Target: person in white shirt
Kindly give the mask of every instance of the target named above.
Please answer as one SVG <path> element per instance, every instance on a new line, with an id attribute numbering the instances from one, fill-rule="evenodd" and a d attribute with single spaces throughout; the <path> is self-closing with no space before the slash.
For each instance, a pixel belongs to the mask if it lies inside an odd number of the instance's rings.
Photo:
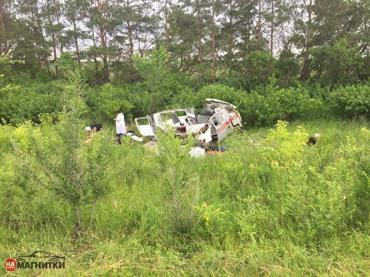
<path id="1" fill-rule="evenodd" d="M 115 119 L 116 125 L 116 132 L 117 140 L 118 144 L 121 144 L 121 137 L 126 133 L 126 129 L 125 125 L 124 116 L 122 112 L 120 111 L 118 111 Z"/>

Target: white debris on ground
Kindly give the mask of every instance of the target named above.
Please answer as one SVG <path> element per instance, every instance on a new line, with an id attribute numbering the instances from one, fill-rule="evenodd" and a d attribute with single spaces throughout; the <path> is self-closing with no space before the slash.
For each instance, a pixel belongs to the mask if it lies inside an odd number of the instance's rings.
<path id="1" fill-rule="evenodd" d="M 136 136 L 134 133 L 130 133 L 130 132 L 125 135 L 129 137 L 133 140 L 139 142 L 143 142 L 143 138 L 141 137 Z"/>
<path id="2" fill-rule="evenodd" d="M 198 146 L 199 147 L 192 147 L 189 152 L 189 155 L 193 157 L 202 157 L 206 155 L 206 153 L 205 149 Z"/>
<path id="3" fill-rule="evenodd" d="M 248 139 L 249 144 L 255 145 L 256 146 L 260 146 L 261 145 L 258 141 L 257 139 L 249 138 Z"/>

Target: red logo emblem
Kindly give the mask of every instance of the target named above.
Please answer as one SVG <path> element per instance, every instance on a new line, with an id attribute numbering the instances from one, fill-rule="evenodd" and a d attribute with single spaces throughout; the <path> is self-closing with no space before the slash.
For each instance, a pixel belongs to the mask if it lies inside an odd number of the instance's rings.
<path id="1" fill-rule="evenodd" d="M 4 266 L 7 271 L 15 271 L 16 269 L 16 259 L 12 258 L 7 258 L 4 262 Z"/>

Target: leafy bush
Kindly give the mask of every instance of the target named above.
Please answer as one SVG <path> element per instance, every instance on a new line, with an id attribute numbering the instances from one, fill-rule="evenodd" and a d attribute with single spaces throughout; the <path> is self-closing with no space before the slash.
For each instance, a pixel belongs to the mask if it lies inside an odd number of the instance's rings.
<path id="1" fill-rule="evenodd" d="M 12 71 L 12 62 L 10 58 L 11 57 L 5 56 L 1 56 L 0 54 L 0 75 L 2 75 L 2 74 L 6 76 L 10 75 Z"/>
<path id="2" fill-rule="evenodd" d="M 182 145 L 180 139 L 176 138 L 172 131 L 168 134 L 159 133 L 158 155 L 158 160 L 161 167 L 162 177 L 161 179 L 166 191 L 166 195 L 167 215 L 170 226 L 170 230 L 176 234 L 183 235 L 189 234 L 195 226 L 196 218 L 195 205 L 197 204 L 199 195 L 199 177 L 191 171 L 191 167 L 187 166 L 191 159 L 188 154 L 193 142 L 192 138 L 190 136 L 186 145 Z"/>
<path id="3" fill-rule="evenodd" d="M 289 88 L 285 89 L 273 88 L 269 87 L 258 91 L 254 91 L 246 96 L 240 106 L 240 110 L 243 120 L 250 126 L 268 126 L 273 124 L 278 120 L 291 120 L 300 118 L 304 116 L 306 119 L 310 112 L 321 108 L 322 104 L 320 99 L 310 98 L 307 90 L 303 88 Z"/>
<path id="4" fill-rule="evenodd" d="M 170 71 L 170 70 L 166 63 L 168 58 L 164 48 L 160 48 L 152 51 L 151 55 L 148 55 L 143 57 L 135 56 L 134 61 L 134 66 L 139 73 L 143 80 L 142 84 L 143 86 L 143 90 L 149 93 L 148 109 L 150 113 L 156 112 L 156 111 L 171 104 L 172 98 L 179 92 L 184 90 L 187 86 L 184 81 L 184 78 L 177 74 Z"/>
<path id="5" fill-rule="evenodd" d="M 361 117 L 370 118 L 370 87 L 365 85 L 358 85 L 354 86 L 346 86 L 340 87 L 335 90 L 331 92 L 328 101 L 335 113 L 341 116 L 352 118 L 356 118 Z"/>
<path id="6" fill-rule="evenodd" d="M 243 80 L 244 86 L 247 90 L 251 90 L 258 86 L 262 86 L 268 83 L 268 81 L 272 74 L 273 70 L 274 59 L 268 51 L 257 50 L 249 53 L 243 60 L 241 69 L 243 74 L 244 79 Z"/>
<path id="7" fill-rule="evenodd" d="M 213 98 L 218 99 L 232 103 L 236 106 L 240 104 L 242 100 L 245 95 L 244 91 L 237 90 L 228 86 L 220 84 L 212 84 L 203 87 L 195 94 L 195 98 L 196 106 L 199 107 L 204 104 L 204 99 L 209 98 Z"/>
<path id="8" fill-rule="evenodd" d="M 112 121 L 115 115 L 118 110 L 122 110 L 127 117 L 130 113 L 134 106 L 128 99 L 128 92 L 123 88 L 115 87 L 110 84 L 105 84 L 100 88 L 98 92 L 95 91 L 94 93 L 99 93 L 97 96 L 96 103 L 90 103 L 90 105 L 94 105 L 99 112 L 95 113 L 106 121 Z"/>
<path id="9" fill-rule="evenodd" d="M 361 74 L 360 71 L 363 67 L 364 60 L 356 48 L 350 46 L 348 40 L 342 39 L 337 41 L 332 45 L 327 45 L 312 49 L 313 62 L 311 63 L 316 75 L 312 78 L 317 80 L 322 85 L 333 85 L 353 83 L 358 82 Z"/>
<path id="10" fill-rule="evenodd" d="M 292 85 L 296 82 L 297 82 L 299 71 L 299 65 L 294 54 L 290 50 L 284 49 L 280 52 L 279 59 L 278 59 L 275 64 L 275 70 L 277 77 L 279 81 L 279 85 L 283 87 L 288 87 Z"/>
<path id="11" fill-rule="evenodd" d="M 31 120 L 35 122 L 39 122 L 38 115 L 45 113 L 56 113 L 61 110 L 61 103 L 63 87 L 62 87 L 60 82 L 38 83 L 35 82 L 27 85 L 18 85 L 11 83 L 0 87 L 0 117 L 8 123 L 15 125 L 27 120 Z"/>
<path id="12" fill-rule="evenodd" d="M 54 209 L 50 203 L 43 203 L 37 196 L 42 195 L 48 198 L 51 194 L 54 200 L 59 202 L 68 209 L 73 211 L 74 235 L 78 235 L 81 229 L 82 215 L 82 209 L 94 203 L 109 190 L 104 181 L 104 168 L 109 162 L 108 158 L 111 146 L 110 137 L 102 133 L 97 134 L 91 143 L 83 142 L 83 126 L 82 117 L 86 111 L 86 107 L 81 97 L 83 86 L 78 75 L 72 79 L 74 83 L 66 87 L 63 112 L 59 117 L 59 123 L 53 126 L 51 117 L 41 116 L 41 126 L 33 127 L 30 121 L 16 128 L 8 138 L 14 149 L 14 155 L 11 160 L 14 164 L 7 182 L 13 184 L 17 191 L 14 201 L 9 203 L 2 212 L 7 212 L 13 204 L 20 205 L 20 217 L 5 217 L 4 219 L 10 227 L 17 228 L 23 224 L 34 226 L 42 226 L 53 223 L 44 222 L 49 215 L 57 220 L 57 215 L 53 213 Z M 51 208 L 50 212 L 47 210 L 42 213 L 43 217 L 36 217 L 37 208 L 45 209 L 46 207 Z M 27 197 L 32 204 L 26 210 L 21 210 Z M 7 196 L 6 192 L 1 196 Z M 30 223 L 34 220 L 34 224 Z"/>
<path id="13" fill-rule="evenodd" d="M 309 91 L 303 87 L 285 89 L 276 87 L 272 85 L 257 89 L 248 94 L 244 91 L 239 90 L 220 84 L 212 84 L 204 87 L 198 91 L 195 95 L 190 97 L 198 108 L 204 103 L 204 98 L 215 98 L 229 102 L 237 106 L 244 122 L 249 126 L 271 126 L 278 120 L 293 120 L 305 117 L 312 117 L 317 113 L 323 109 L 323 104 L 320 98 L 316 98 L 310 97 Z"/>

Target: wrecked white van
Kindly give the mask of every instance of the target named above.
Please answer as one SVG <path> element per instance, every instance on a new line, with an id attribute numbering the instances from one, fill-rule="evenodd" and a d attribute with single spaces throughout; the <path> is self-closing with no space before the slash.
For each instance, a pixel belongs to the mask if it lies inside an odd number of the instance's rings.
<path id="1" fill-rule="evenodd" d="M 198 114 L 193 108 L 168 110 L 152 114 L 145 117 L 135 118 L 136 126 L 142 137 L 156 138 L 156 131 L 158 128 L 164 131 L 168 130 L 168 128 L 173 128 L 177 136 L 185 137 L 189 134 L 193 134 L 198 143 L 202 145 L 210 144 L 214 142 L 220 142 L 225 138 L 236 128 L 242 126 L 242 120 L 240 115 L 235 106 L 227 102 L 216 99 L 211 99 L 207 98 L 203 108 Z"/>

